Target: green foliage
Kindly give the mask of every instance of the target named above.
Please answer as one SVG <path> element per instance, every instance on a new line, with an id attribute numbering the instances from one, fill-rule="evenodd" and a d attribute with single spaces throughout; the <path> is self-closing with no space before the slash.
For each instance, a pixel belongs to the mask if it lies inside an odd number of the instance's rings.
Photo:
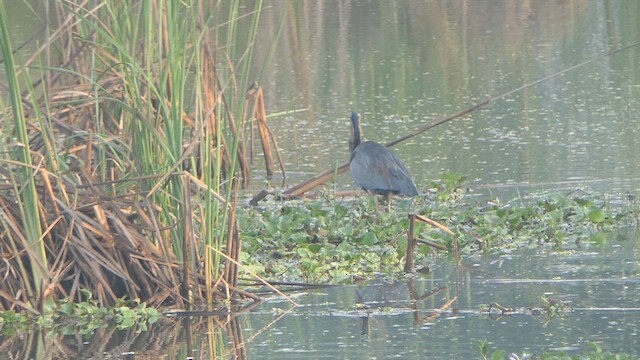
<path id="1" fill-rule="evenodd" d="M 437 195 L 437 199 L 443 202 L 448 201 L 454 201 L 461 198 L 465 194 L 463 186 L 467 178 L 458 174 L 453 173 L 449 172 L 442 175 L 442 178 L 438 181 L 432 182 L 431 187 Z"/>
<path id="2" fill-rule="evenodd" d="M 556 192 L 535 195 L 528 199 L 519 199 L 507 204 L 493 202 L 483 207 L 454 209 L 452 216 L 464 215 L 459 234 L 462 243 L 469 245 L 476 244 L 478 248 L 487 251 L 494 251 L 512 246 L 519 246 L 535 244 L 551 244 L 557 247 L 588 240 L 593 234 L 609 232 L 630 218 L 627 209 L 608 207 L 601 199 L 602 195 L 586 191 L 578 191 L 570 194 L 564 194 Z"/>
<path id="3" fill-rule="evenodd" d="M 147 307 L 145 303 L 121 300 L 114 307 L 103 307 L 95 300 L 90 297 L 87 301 L 76 303 L 66 300 L 50 305 L 42 316 L 35 316 L 22 312 L 16 312 L 12 310 L 0 312 L 0 326 L 2 335 L 14 335 L 35 328 L 51 330 L 55 333 L 64 335 L 79 334 L 87 335 L 92 334 L 95 330 L 110 327 L 121 329 L 135 328 L 139 331 L 147 331 L 147 324 L 154 324 L 162 315 L 154 308 Z M 86 290 L 82 292 L 90 296 Z"/>
<path id="4" fill-rule="evenodd" d="M 523 353 L 521 356 L 513 353 L 508 355 L 504 350 L 497 349 L 490 352 L 488 340 L 479 340 L 478 346 L 481 357 L 484 360 L 550 360 L 629 360 L 640 359 L 638 356 L 622 353 L 603 352 L 599 344 L 595 343 L 588 344 L 593 348 L 593 351 L 586 352 L 579 354 L 569 354 L 562 352 L 546 352 L 539 354 L 531 354 Z"/>
<path id="5" fill-rule="evenodd" d="M 349 282 L 353 277 L 381 273 L 389 276 L 402 271 L 406 249 L 406 234 L 409 226 L 407 214 L 411 212 L 422 214 L 449 227 L 456 235 L 463 254 L 486 253 L 498 253 L 525 246 L 551 245 L 559 250 L 586 241 L 604 242 L 616 227 L 630 221 L 631 210 L 624 207 L 615 208 L 607 205 L 602 195 L 584 190 L 574 191 L 568 194 L 556 192 L 539 194 L 505 203 L 498 200 L 484 203 L 469 203 L 463 196 L 463 177 L 447 173 L 441 181 L 436 182 L 427 197 L 414 200 L 413 205 L 406 199 L 398 198 L 393 200 L 394 211 L 386 212 L 375 196 L 363 196 L 351 201 L 325 199 L 271 204 L 265 208 L 246 208 L 239 211 L 239 220 L 243 238 L 244 262 L 251 270 L 268 277 L 294 281 L 324 282 Z M 443 254 L 448 257 L 453 249 L 453 236 L 429 225 L 418 224 L 416 230 L 417 237 L 442 244 L 449 250 Z M 427 265 L 440 255 L 428 246 L 418 246 L 415 255 L 416 264 Z"/>
<path id="6" fill-rule="evenodd" d="M 489 353 L 489 343 L 485 340 L 482 340 L 478 341 L 478 346 L 482 360 L 501 360 L 506 359 L 506 352 L 503 350 L 494 350 L 493 352 Z"/>
<path id="7" fill-rule="evenodd" d="M 570 310 L 565 302 L 560 299 L 550 299 L 543 295 L 542 300 L 544 304 L 544 309 L 546 312 L 547 320 L 555 317 L 566 317 Z"/>
<path id="8" fill-rule="evenodd" d="M 243 209 L 239 215 L 240 226 L 244 240 L 245 264 L 260 273 L 272 273 L 289 280 L 303 280 L 314 282 L 331 280 L 339 282 L 349 281 L 352 276 L 373 272 L 384 272 L 397 271 L 402 268 L 402 255 L 398 253 L 398 243 L 407 244 L 403 234 L 408 225 L 407 216 L 399 213 L 384 213 L 376 208 L 377 204 L 374 197 L 363 197 L 351 203 L 339 203 L 331 204 L 321 201 L 285 205 L 279 209 Z"/>

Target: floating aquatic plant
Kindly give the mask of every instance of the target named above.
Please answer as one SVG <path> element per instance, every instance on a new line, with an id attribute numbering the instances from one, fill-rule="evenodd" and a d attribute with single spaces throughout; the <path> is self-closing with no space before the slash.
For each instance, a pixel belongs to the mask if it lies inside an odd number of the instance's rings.
<path id="1" fill-rule="evenodd" d="M 499 253 L 525 246 L 550 246 L 559 250 L 586 241 L 600 239 L 617 227 L 632 223 L 632 203 L 615 206 L 609 204 L 604 195 L 582 189 L 569 192 L 552 192 L 538 193 L 504 202 L 497 199 L 471 200 L 464 196 L 464 178 L 454 174 L 445 174 L 442 180 L 434 183 L 426 195 L 411 205 L 402 199 L 394 201 L 394 211 L 386 212 L 378 205 L 376 196 L 363 196 L 355 199 L 325 198 L 268 204 L 263 207 L 250 207 L 239 210 L 239 219 L 244 241 L 245 261 L 254 270 L 270 278 L 282 280 L 318 282 L 349 282 L 353 277 L 380 273 L 389 275 L 401 271 L 406 249 L 407 215 L 409 211 L 420 213 L 449 227 L 458 239 L 462 254 Z M 453 236 L 429 225 L 420 225 L 417 230 L 419 237 L 441 244 L 447 250 L 441 253 L 427 246 L 419 246 L 416 251 L 416 263 L 428 266 L 438 259 L 445 261 L 453 249 Z"/>

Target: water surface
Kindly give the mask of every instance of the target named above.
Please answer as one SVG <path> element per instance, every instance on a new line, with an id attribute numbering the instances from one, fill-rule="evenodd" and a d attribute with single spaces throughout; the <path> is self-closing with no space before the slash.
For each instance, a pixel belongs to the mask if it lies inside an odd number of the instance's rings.
<path id="1" fill-rule="evenodd" d="M 392 358 L 479 359 L 479 341 L 488 341 L 490 349 L 500 349 L 521 355 L 557 350 L 569 353 L 579 353 L 591 350 L 590 343 L 597 343 L 604 351 L 623 352 L 638 355 L 640 347 L 640 251 L 635 230 L 629 230 L 602 244 L 582 244 L 561 254 L 550 249 L 520 250 L 510 254 L 465 258 L 460 267 L 446 260 L 433 267 L 431 273 L 411 279 L 374 279 L 358 285 L 340 286 L 289 293 L 300 306 L 294 307 L 281 297 L 271 297 L 250 311 L 235 315 L 179 317 L 169 317 L 145 331 L 104 329 L 88 336 L 76 335 L 52 337 L 40 332 L 19 338 L 0 338 L 3 351 L 0 356 L 24 353 L 29 344 L 35 346 L 30 350 L 34 355 L 46 348 L 58 358 L 154 358 L 184 359 L 191 355 L 194 359 L 221 358 L 273 359 L 381 359 Z M 565 306 L 564 316 L 547 316 L 542 297 L 561 301 Z M 493 302 L 516 312 L 508 317 L 487 310 Z"/>
<path id="2" fill-rule="evenodd" d="M 416 279 L 413 285 L 407 280 L 399 280 L 395 283 L 379 281 L 367 285 L 332 288 L 312 292 L 299 299 L 304 305 L 269 326 L 269 330 L 256 337 L 248 350 L 252 358 L 267 354 L 269 358 L 295 359 L 300 358 L 413 358 L 479 358 L 478 341 L 487 340 L 492 349 L 498 348 L 521 355 L 556 350 L 570 353 L 588 351 L 590 342 L 598 343 L 604 350 L 636 354 L 640 348 L 640 287 L 638 260 L 638 246 L 632 241 L 584 249 L 561 256 L 544 250 L 534 251 L 528 250 L 507 256 L 493 256 L 466 260 L 458 276 L 451 264 L 442 264 L 429 276 Z M 284 302 L 269 302 L 258 312 L 242 316 L 251 329 L 257 330 L 274 319 L 272 308 L 288 308 Z M 545 317 L 543 297 L 561 300 L 566 306 L 566 317 Z M 498 303 L 504 307 L 516 308 L 518 314 L 509 316 L 487 313 L 488 304 Z M 426 299 L 413 301 L 411 289 L 419 296 L 441 287 L 445 289 Z M 448 307 L 438 310 L 457 294 L 457 299 Z M 542 310 L 541 315 L 532 315 L 528 310 Z"/>
<path id="3" fill-rule="evenodd" d="M 566 1 L 562 2 L 465 1 L 339 2 L 276 2 L 267 11 L 258 43 L 267 46 L 274 33 L 274 19 L 287 10 L 286 24 L 275 52 L 275 57 L 256 69 L 256 78 L 265 90 L 270 111 L 305 108 L 305 112 L 273 119 L 271 125 L 280 140 L 291 183 L 296 183 L 348 159 L 347 145 L 350 110 L 363 112 L 365 138 L 387 143 L 430 120 L 448 115 L 640 40 L 639 3 L 627 0 L 615 2 Z M 468 176 L 473 185 L 519 184 L 523 190 L 585 185 L 605 191 L 637 193 L 640 170 L 636 155 L 640 150 L 640 78 L 640 48 L 636 47 L 600 59 L 494 102 L 481 110 L 433 129 L 395 147 L 422 188 L 448 171 Z M 339 188 L 351 187 L 351 180 L 346 175 L 339 180 Z M 266 58 L 266 50 L 259 46 L 256 59 Z"/>

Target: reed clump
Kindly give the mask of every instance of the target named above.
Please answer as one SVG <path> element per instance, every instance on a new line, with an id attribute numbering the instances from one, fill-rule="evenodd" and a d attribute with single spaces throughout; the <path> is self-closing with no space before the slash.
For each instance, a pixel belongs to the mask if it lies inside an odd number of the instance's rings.
<path id="1" fill-rule="evenodd" d="M 101 305 L 112 305 L 122 298 L 137 299 L 154 306 L 166 305 L 213 304 L 219 300 L 251 295 L 237 288 L 237 271 L 233 262 L 220 254 L 237 259 L 241 250 L 235 218 L 235 195 L 241 181 L 249 179 L 243 133 L 255 105 L 251 96 L 246 96 L 253 45 L 262 3 L 258 0 L 250 10 L 240 6 L 238 1 L 152 1 L 122 2 L 75 0 L 52 3 L 45 16 L 56 24 L 42 29 L 46 40 L 29 58 L 15 48 L 2 1 L 0 32 L 7 90 L 2 92 L 0 127 L 0 268 L 0 310 L 25 309 L 39 313 L 45 305 L 60 299 L 85 300 L 88 294 Z M 251 26 L 238 28 L 239 19 Z"/>

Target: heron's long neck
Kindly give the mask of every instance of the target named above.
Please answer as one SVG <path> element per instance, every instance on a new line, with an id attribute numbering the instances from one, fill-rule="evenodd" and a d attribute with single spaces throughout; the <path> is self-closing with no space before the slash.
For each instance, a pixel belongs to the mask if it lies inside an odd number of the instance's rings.
<path id="1" fill-rule="evenodd" d="M 361 141 L 360 138 L 360 129 L 356 126 L 352 126 L 351 130 L 352 134 L 350 141 L 349 147 L 350 153 L 350 162 L 352 161 L 356 153 L 355 151 L 358 146 L 359 146 Z"/>
<path id="2" fill-rule="evenodd" d="M 361 141 L 361 132 L 359 126 L 360 125 L 357 125 L 353 127 L 353 139 L 352 150 L 353 150 L 358 146 L 360 145 Z"/>
<path id="3" fill-rule="evenodd" d="M 359 114 L 353 111 L 351 119 L 352 124 L 351 129 L 351 144 L 350 149 L 351 151 L 355 150 L 356 147 L 360 145 L 361 141 L 361 129 L 359 119 Z"/>

